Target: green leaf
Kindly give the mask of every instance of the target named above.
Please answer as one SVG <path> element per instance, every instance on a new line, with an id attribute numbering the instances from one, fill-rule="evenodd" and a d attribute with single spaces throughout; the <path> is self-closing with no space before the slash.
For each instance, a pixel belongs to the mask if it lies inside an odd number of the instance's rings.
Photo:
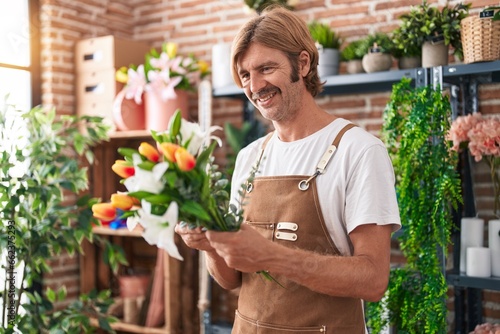
<path id="1" fill-rule="evenodd" d="M 211 217 L 210 216 L 200 204 L 196 202 L 187 200 L 189 201 L 184 202 L 180 208 L 180 210 L 189 214 L 191 214 L 202 220 L 207 222 L 211 221 Z"/>
<path id="2" fill-rule="evenodd" d="M 170 124 L 169 133 L 172 138 L 176 138 L 180 131 L 181 123 L 182 120 L 181 111 L 180 109 L 177 109 L 172 117 L 170 121 L 171 122 Z"/>

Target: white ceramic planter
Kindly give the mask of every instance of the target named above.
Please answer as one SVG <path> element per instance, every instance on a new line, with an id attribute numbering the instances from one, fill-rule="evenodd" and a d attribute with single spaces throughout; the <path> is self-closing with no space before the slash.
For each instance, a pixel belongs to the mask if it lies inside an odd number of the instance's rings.
<path id="1" fill-rule="evenodd" d="M 339 49 L 328 49 L 318 48 L 319 56 L 318 73 L 321 78 L 325 78 L 333 75 L 337 75 L 339 70 Z"/>

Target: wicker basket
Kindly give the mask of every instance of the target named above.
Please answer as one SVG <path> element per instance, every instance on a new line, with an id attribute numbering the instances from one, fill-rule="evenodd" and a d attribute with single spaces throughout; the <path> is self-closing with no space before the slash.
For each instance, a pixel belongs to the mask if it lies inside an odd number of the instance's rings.
<path id="1" fill-rule="evenodd" d="M 461 38 L 463 47 L 464 63 L 470 63 L 487 61 L 500 60 L 500 21 L 494 21 L 489 17 L 481 18 L 479 14 L 477 15 L 471 15 L 461 20 Z"/>

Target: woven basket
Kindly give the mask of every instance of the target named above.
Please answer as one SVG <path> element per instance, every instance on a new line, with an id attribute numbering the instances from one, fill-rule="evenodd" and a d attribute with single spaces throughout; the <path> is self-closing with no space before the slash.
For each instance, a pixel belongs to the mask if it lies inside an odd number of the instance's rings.
<path id="1" fill-rule="evenodd" d="M 464 63 L 470 63 L 487 61 L 500 60 L 500 21 L 494 21 L 490 18 L 480 18 L 479 15 L 471 15 L 461 20 L 461 36 L 464 58 Z"/>

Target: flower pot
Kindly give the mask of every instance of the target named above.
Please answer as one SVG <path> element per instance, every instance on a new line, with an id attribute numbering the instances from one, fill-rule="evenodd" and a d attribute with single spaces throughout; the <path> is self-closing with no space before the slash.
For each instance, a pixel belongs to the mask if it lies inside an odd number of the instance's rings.
<path id="1" fill-rule="evenodd" d="M 318 74 L 320 78 L 325 78 L 329 76 L 336 75 L 338 74 L 339 66 L 339 49 L 323 48 L 318 48 L 319 57 L 318 70 Z"/>
<path id="2" fill-rule="evenodd" d="M 145 130 L 145 111 L 144 104 L 138 104 L 132 99 L 125 99 L 125 90 L 121 90 L 116 96 L 113 102 L 112 115 L 113 113 L 113 120 L 116 126 L 117 130 L 121 131 L 136 130 Z"/>
<path id="3" fill-rule="evenodd" d="M 389 54 L 378 52 L 373 52 L 365 55 L 362 60 L 362 64 L 364 69 L 367 73 L 386 71 L 390 69 L 392 65 L 392 56 Z"/>
<path id="4" fill-rule="evenodd" d="M 234 82 L 231 73 L 230 65 L 231 43 L 217 43 L 212 48 L 212 87 L 215 89 L 225 87 L 234 84 Z"/>
<path id="5" fill-rule="evenodd" d="M 365 71 L 363 67 L 362 62 L 361 60 L 351 60 L 346 62 L 346 72 L 350 74 L 364 73 Z"/>
<path id="6" fill-rule="evenodd" d="M 422 59 L 421 56 L 419 56 L 407 57 L 405 56 L 398 59 L 398 68 L 401 69 L 409 69 L 416 68 L 420 67 L 422 63 Z"/>
<path id="7" fill-rule="evenodd" d="M 435 42 L 431 41 L 426 41 L 422 46 L 422 67 L 429 67 L 444 66 L 448 64 L 448 45 L 444 45 L 444 40 Z"/>
<path id="8" fill-rule="evenodd" d="M 179 90 L 175 89 L 176 97 L 172 99 L 165 100 L 161 97 L 161 93 L 155 90 L 146 91 L 144 95 L 145 111 L 145 125 L 147 130 L 164 131 L 168 129 L 169 121 L 177 109 L 181 109 L 182 118 L 187 119 L 189 118 L 189 106 L 188 93 L 184 90 Z"/>

